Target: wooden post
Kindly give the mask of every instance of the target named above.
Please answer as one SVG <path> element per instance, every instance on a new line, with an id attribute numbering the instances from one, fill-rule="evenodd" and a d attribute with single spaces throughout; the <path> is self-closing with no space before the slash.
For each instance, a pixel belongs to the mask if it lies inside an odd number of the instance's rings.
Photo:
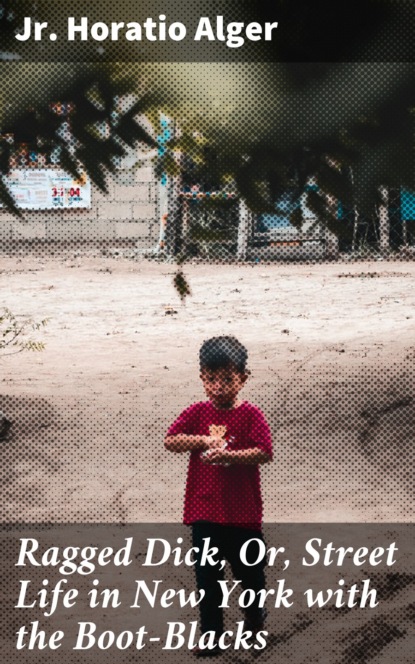
<path id="1" fill-rule="evenodd" d="M 337 259 L 339 252 L 339 242 L 338 238 L 334 232 L 330 231 L 326 226 L 325 230 L 326 248 L 326 257 L 330 259 Z M 326 198 L 327 204 L 331 215 L 335 220 L 337 213 L 338 200 L 331 195 L 327 195 Z"/>
<path id="2" fill-rule="evenodd" d="M 379 247 L 382 253 L 383 251 L 387 252 L 389 250 L 390 232 L 389 216 L 388 207 L 388 199 L 389 199 L 387 187 L 383 186 L 379 188 L 379 190 L 381 197 L 381 203 L 379 206 Z"/>
<path id="3" fill-rule="evenodd" d="M 159 245 L 158 246 L 159 251 L 163 252 L 165 251 L 166 237 L 166 231 L 168 219 L 168 193 L 166 183 L 159 181 L 158 186 L 158 208 L 160 223 Z"/>
<path id="4" fill-rule="evenodd" d="M 354 206 L 354 214 L 353 227 L 352 246 L 352 250 L 353 254 L 356 250 L 357 232 L 357 231 L 359 223 L 359 214 L 358 210 L 356 206 Z"/>
<path id="5" fill-rule="evenodd" d="M 252 214 L 244 201 L 240 198 L 239 205 L 239 218 L 237 242 L 237 258 L 240 260 L 245 260 L 247 252 L 249 237 L 252 225 Z"/>
<path id="6" fill-rule="evenodd" d="M 339 242 L 337 236 L 333 232 L 326 228 L 325 230 L 326 248 L 326 257 L 330 259 L 337 259 L 339 252 Z"/>
<path id="7" fill-rule="evenodd" d="M 166 231 L 166 254 L 171 257 L 177 254 L 178 246 L 182 244 L 183 237 L 182 236 L 181 213 L 181 193 L 182 185 L 180 176 L 169 177 L 168 195 L 168 219 Z"/>
<path id="8" fill-rule="evenodd" d="M 352 244 L 352 252 L 354 253 L 356 250 L 357 234 L 360 218 L 359 211 L 357 207 L 356 203 L 354 203 L 353 208 L 354 216 L 353 221 Z M 354 177 L 352 167 L 349 167 L 349 176 L 353 192 L 353 199 L 355 198 L 354 193 Z"/>
<path id="9" fill-rule="evenodd" d="M 159 212 L 160 224 L 159 251 L 165 252 L 167 256 L 171 257 L 175 254 L 177 247 L 177 238 L 180 231 L 180 196 L 181 184 L 179 176 L 172 177 L 165 173 L 161 177 L 159 185 Z M 169 141 L 175 137 L 175 126 L 173 120 L 161 112 L 159 135 L 157 136 L 158 150 L 158 154 L 161 158 L 168 148 Z"/>

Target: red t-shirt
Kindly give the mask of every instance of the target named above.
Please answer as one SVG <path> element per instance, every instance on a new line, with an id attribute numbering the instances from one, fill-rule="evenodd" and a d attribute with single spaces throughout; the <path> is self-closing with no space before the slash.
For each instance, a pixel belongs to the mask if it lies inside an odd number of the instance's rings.
<path id="1" fill-rule="evenodd" d="M 263 510 L 260 483 L 260 474 L 258 465 L 233 464 L 228 466 L 204 464 L 201 458 L 201 450 L 191 452 L 188 470 L 184 510 L 184 524 L 190 524 L 200 520 L 231 525 L 238 525 L 256 529 L 261 528 Z M 169 428 L 167 435 L 187 434 L 192 435 L 209 435 L 209 425 L 226 425 L 225 437 L 229 450 L 242 450 L 256 447 L 266 452 L 272 460 L 272 447 L 271 432 L 263 414 L 257 407 L 245 401 L 233 410 L 217 410 L 211 401 L 196 403 L 187 408 Z"/>

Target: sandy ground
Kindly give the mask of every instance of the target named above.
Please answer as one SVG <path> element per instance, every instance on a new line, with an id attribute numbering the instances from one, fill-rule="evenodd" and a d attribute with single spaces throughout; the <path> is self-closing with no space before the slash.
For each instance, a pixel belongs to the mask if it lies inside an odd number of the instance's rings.
<path id="1" fill-rule="evenodd" d="M 1 407 L 14 421 L 13 436 L 2 444 L 2 522 L 164 522 L 180 522 L 187 456 L 166 453 L 162 443 L 166 427 L 188 403 L 203 398 L 197 367 L 197 352 L 204 338 L 223 333 L 234 333 L 249 347 L 251 374 L 244 396 L 264 409 L 274 432 L 275 460 L 262 471 L 266 521 L 309 523 L 279 534 L 269 526 L 267 541 L 278 545 L 288 537 L 298 554 L 307 536 L 351 538 L 351 530 L 328 531 L 313 522 L 413 522 L 413 480 L 415 413 L 413 379 L 415 364 L 414 320 L 415 264 L 382 262 L 320 265 L 188 266 L 186 270 L 194 293 L 182 307 L 171 284 L 174 265 L 82 256 L 74 258 L 2 258 L 0 266 L 1 301 L 19 315 L 50 319 L 43 336 L 47 348 L 42 353 L 25 353 L 1 359 Z M 381 607 L 369 611 L 328 608 L 318 611 L 270 609 L 266 651 L 226 651 L 222 660 L 248 664 L 258 655 L 263 662 L 290 661 L 300 664 L 347 664 L 358 661 L 408 664 L 413 661 L 413 547 L 410 530 L 398 569 L 365 572 L 379 591 Z M 18 533 L 6 529 L 0 598 L 5 617 L 1 648 L 11 662 L 94 662 L 165 661 L 173 664 L 192 659 L 187 648 L 169 652 L 152 643 L 142 651 L 16 651 L 14 634 L 23 621 L 40 619 L 35 608 L 28 618 L 13 610 L 18 582 L 13 571 Z M 103 629 L 123 630 L 149 624 L 150 635 L 164 635 L 167 620 L 197 620 L 197 614 L 173 610 L 137 615 L 124 608 L 95 615 L 99 634 Z M 78 621 L 95 619 L 82 605 L 45 622 L 50 630 L 64 627 L 68 644 L 75 643 Z M 48 544 L 66 546 L 89 534 L 78 524 L 71 539 L 66 529 L 42 534 Z M 227 627 L 235 630 L 241 615 L 234 602 L 226 617 Z M 171 586 L 193 588 L 191 570 L 185 579 L 172 575 Z M 387 525 L 380 542 L 406 538 Z M 375 547 L 379 534 L 364 527 L 365 542 Z M 100 537 L 104 546 L 118 535 L 106 526 Z M 271 588 L 283 572 L 278 567 L 266 574 Z M 303 569 L 289 579 L 307 588 Z M 311 576 L 319 588 L 326 584 L 317 567 Z M 77 582 L 85 596 L 91 583 L 88 577 Z M 139 526 L 139 537 L 153 533 L 150 525 Z M 346 573 L 335 569 L 331 587 Z M 119 586 L 131 592 L 131 578 Z M 356 533 L 357 545 L 363 543 L 361 529 Z"/>
<path id="2" fill-rule="evenodd" d="M 194 295 L 182 306 L 172 286 L 173 265 L 101 257 L 69 256 L 58 258 L 30 257 L 0 259 L 0 301 L 18 315 L 50 319 L 43 336 L 47 348 L 41 353 L 27 353 L 1 358 L 1 407 L 14 421 L 13 438 L 1 446 L 3 482 L 2 520 L 95 522 L 180 521 L 187 457 L 166 452 L 162 443 L 167 424 L 190 402 L 204 398 L 198 376 L 197 352 L 204 339 L 217 334 L 235 334 L 248 346 L 252 374 L 243 396 L 262 407 L 274 432 L 275 461 L 262 469 L 266 521 L 413 521 L 413 477 L 415 414 L 413 380 L 415 364 L 414 320 L 415 288 L 415 263 L 380 262 L 311 265 L 188 265 L 186 270 Z"/>

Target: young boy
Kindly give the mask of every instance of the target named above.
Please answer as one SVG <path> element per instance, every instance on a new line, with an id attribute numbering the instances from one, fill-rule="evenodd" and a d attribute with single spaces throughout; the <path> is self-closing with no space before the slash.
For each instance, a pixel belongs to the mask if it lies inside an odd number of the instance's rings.
<path id="1" fill-rule="evenodd" d="M 169 428 L 165 441 L 166 448 L 173 452 L 191 452 L 187 478 L 184 511 L 184 523 L 192 526 L 193 545 L 201 551 L 206 538 L 210 538 L 210 545 L 218 547 L 220 559 L 229 560 L 235 580 L 240 580 L 243 588 L 251 588 L 257 593 L 265 586 L 264 563 L 244 565 L 240 559 L 240 550 L 245 542 L 254 538 L 261 539 L 262 510 L 259 465 L 272 460 L 272 446 L 270 430 L 264 416 L 256 406 L 239 399 L 239 393 L 248 379 L 246 348 L 233 336 L 219 336 L 205 341 L 200 350 L 200 375 L 208 400 L 194 404 L 187 408 Z M 218 640 L 223 633 L 222 591 L 218 582 L 224 578 L 219 566 L 202 565 L 197 560 L 196 575 L 198 588 L 206 592 L 200 605 L 201 633 L 214 632 L 216 638 L 214 647 L 196 648 L 195 654 L 199 656 L 220 654 Z M 251 630 L 253 637 L 263 628 L 264 612 L 255 601 L 245 612 L 245 629 Z M 254 561 L 258 556 L 258 545 L 246 551 Z"/>

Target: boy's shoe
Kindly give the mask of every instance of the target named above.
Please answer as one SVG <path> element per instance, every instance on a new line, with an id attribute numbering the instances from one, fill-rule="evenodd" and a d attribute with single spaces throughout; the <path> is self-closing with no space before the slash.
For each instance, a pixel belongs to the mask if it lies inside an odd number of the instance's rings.
<path id="1" fill-rule="evenodd" d="M 213 648 L 210 649 L 206 648 L 201 648 L 197 646 L 192 650 L 192 654 L 197 657 L 212 657 L 220 655 L 222 652 L 218 645 Z"/>
<path id="2" fill-rule="evenodd" d="M 254 637 L 259 631 L 264 630 L 267 613 L 266 609 L 260 609 L 254 614 L 244 611 L 245 616 L 244 625 L 246 629 L 252 631 Z"/>
<path id="3" fill-rule="evenodd" d="M 8 436 L 9 431 L 13 423 L 13 422 L 9 420 L 4 416 L 0 418 L 0 441 L 6 440 Z"/>

